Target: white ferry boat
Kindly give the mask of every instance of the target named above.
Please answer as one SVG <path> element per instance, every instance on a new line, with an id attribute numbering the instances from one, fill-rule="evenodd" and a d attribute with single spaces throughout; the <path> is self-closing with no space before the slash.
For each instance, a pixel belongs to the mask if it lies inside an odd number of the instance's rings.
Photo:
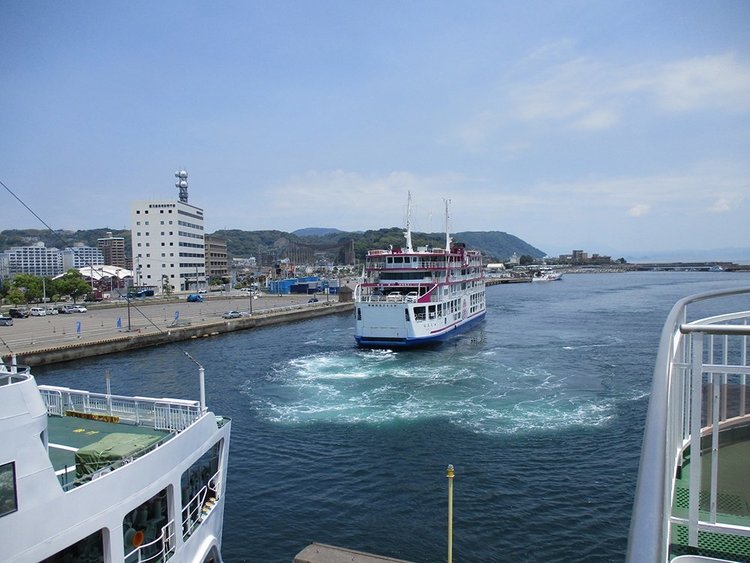
<path id="1" fill-rule="evenodd" d="M 28 367 L 0 364 L 0 432 L 5 446 L 0 450 L 0 561 L 29 562 L 220 562 L 225 490 L 231 422 L 206 410 L 201 369 L 201 401 L 121 396 L 37 384 Z"/>
<path id="2" fill-rule="evenodd" d="M 547 268 L 543 268 L 534 272 L 531 278 L 532 282 L 537 282 L 558 281 L 562 280 L 563 274 L 560 272 Z"/>
<path id="3" fill-rule="evenodd" d="M 627 561 L 631 563 L 691 563 L 750 562 L 750 372 L 750 288 L 706 293 L 683 299 L 675 305 L 664 326 L 658 351 L 641 454 L 639 475 L 631 521 Z"/>
<path id="4" fill-rule="evenodd" d="M 367 255 L 364 271 L 364 281 L 357 286 L 354 296 L 355 306 L 355 338 L 358 345 L 364 347 L 413 347 L 444 340 L 482 320 L 486 315 L 485 286 L 481 253 L 466 249 L 463 244 L 453 243 L 448 232 L 448 210 L 446 201 L 446 239 L 444 248 L 413 248 L 409 218 L 405 234 L 406 247 L 384 250 L 370 250 Z"/>

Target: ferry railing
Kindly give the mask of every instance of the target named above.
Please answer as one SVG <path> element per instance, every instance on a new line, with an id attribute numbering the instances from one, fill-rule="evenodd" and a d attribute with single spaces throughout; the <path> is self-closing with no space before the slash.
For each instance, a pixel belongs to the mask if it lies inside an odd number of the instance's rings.
<path id="1" fill-rule="evenodd" d="M 0 385 L 8 385 L 25 381 L 31 378 L 31 371 L 29 366 L 15 364 L 15 356 L 12 363 L 0 362 Z"/>
<path id="2" fill-rule="evenodd" d="M 140 545 L 124 556 L 125 563 L 139 563 L 162 562 L 171 558 L 174 554 L 176 550 L 175 531 L 175 525 L 174 520 L 170 520 L 166 525 L 162 527 L 160 535 L 150 542 L 145 544 Z"/>
<path id="3" fill-rule="evenodd" d="M 129 423 L 140 426 L 150 426 L 158 430 L 173 432 L 180 432 L 195 422 L 202 415 L 198 401 L 190 401 L 175 399 L 159 399 L 144 397 L 133 397 L 103 394 L 55 386 L 39 385 L 39 390 L 50 414 L 61 416 L 71 413 L 93 418 L 101 417 L 106 420 Z"/>
<path id="4" fill-rule="evenodd" d="M 719 434 L 721 430 L 749 422 L 747 395 L 750 372 L 750 311 L 736 312 L 688 322 L 688 306 L 699 302 L 721 298 L 750 295 L 750 288 L 705 293 L 680 300 L 672 309 L 662 331 L 655 369 L 641 453 L 639 475 L 630 527 L 627 561 L 633 563 L 669 561 L 672 524 L 687 527 L 688 544 L 697 549 L 699 533 L 725 534 L 750 537 L 750 527 L 720 521 L 718 513 L 719 477 Z M 673 512 L 674 480 L 684 461 L 683 457 L 689 448 L 689 504 L 686 518 Z M 708 491 L 702 491 L 702 452 L 710 455 Z"/>
<path id="5" fill-rule="evenodd" d="M 221 470 L 220 470 L 210 477 L 207 484 L 202 486 L 198 491 L 187 503 L 182 512 L 183 534 L 184 539 L 187 539 L 210 513 L 219 497 L 219 493 L 221 490 Z M 213 501 L 208 495 L 210 491 L 214 494 Z"/>

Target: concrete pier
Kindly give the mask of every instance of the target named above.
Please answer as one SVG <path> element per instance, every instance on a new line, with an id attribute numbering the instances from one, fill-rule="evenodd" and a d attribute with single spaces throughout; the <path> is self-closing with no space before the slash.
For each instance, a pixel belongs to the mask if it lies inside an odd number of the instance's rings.
<path id="1" fill-rule="evenodd" d="M 312 543 L 295 556 L 293 563 L 409 563 L 408 561 L 386 557 L 329 545 L 317 543 Z"/>
<path id="2" fill-rule="evenodd" d="M 51 332 L 45 322 L 45 317 L 18 319 L 14 326 L 0 334 L 5 349 L 1 357 L 4 362 L 10 362 L 12 353 L 16 354 L 18 363 L 30 366 L 42 365 L 166 344 L 185 340 L 215 336 L 230 332 L 310 319 L 331 314 L 344 314 L 353 312 L 353 303 L 339 303 L 334 301 L 311 304 L 294 304 L 281 307 L 260 309 L 250 315 L 232 319 L 222 319 L 220 313 L 200 316 L 186 316 L 182 322 L 172 317 L 167 323 L 167 316 L 147 324 L 141 322 L 130 331 L 114 329 L 114 321 L 107 322 L 110 328 L 80 331 L 52 328 Z M 84 316 L 60 315 L 46 320 L 59 324 L 64 323 L 75 327 L 77 322 L 94 326 L 99 322 L 97 316 L 84 314 Z M 103 328 L 106 321 L 100 320 Z M 159 303 L 151 307 L 161 307 Z"/>

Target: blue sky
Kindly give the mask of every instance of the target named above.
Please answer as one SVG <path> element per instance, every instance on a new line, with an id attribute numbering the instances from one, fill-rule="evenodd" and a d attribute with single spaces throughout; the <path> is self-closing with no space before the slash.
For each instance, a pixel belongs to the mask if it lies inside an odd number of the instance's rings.
<path id="1" fill-rule="evenodd" d="M 190 202 L 204 208 L 208 233 L 222 228 L 293 230 L 310 226 L 357 230 L 404 225 L 407 191 L 412 191 L 414 230 L 441 231 L 444 197 L 451 200 L 451 231 L 507 231 L 552 254 L 577 249 L 616 255 L 750 246 L 750 1 L 712 1 L 397 2 L 393 1 L 243 2 L 49 2 L 8 0 L 0 4 L 0 179 L 55 229 L 128 228 L 131 200 L 177 197 L 173 173 L 182 166 L 190 172 Z M 35 228 L 41 225 L 4 190 L 0 190 L 0 228 Z"/>

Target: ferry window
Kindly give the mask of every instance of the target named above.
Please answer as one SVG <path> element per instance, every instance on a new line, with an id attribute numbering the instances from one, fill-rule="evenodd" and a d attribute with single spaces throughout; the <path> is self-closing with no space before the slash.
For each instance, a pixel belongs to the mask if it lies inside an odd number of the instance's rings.
<path id="1" fill-rule="evenodd" d="M 0 466 L 0 517 L 11 513 L 17 510 L 15 467 L 14 461 Z"/>
<path id="2" fill-rule="evenodd" d="M 404 263 L 410 263 L 411 261 L 410 257 L 404 257 L 403 259 Z"/>
<path id="3" fill-rule="evenodd" d="M 408 323 L 410 321 L 409 310 L 410 309 L 406 308 L 404 309 L 405 315 L 405 319 Z"/>
<path id="4" fill-rule="evenodd" d="M 164 542 L 163 529 L 168 523 L 168 489 L 166 488 L 133 510 L 127 513 L 123 519 L 123 542 L 126 562 L 148 560 L 154 559 L 164 551 Z"/>
<path id="5" fill-rule="evenodd" d="M 183 511 L 182 515 L 183 523 L 183 535 L 185 539 L 191 535 L 204 518 L 205 512 L 213 507 L 221 492 L 218 488 L 217 479 L 219 472 L 219 464 L 222 442 L 216 444 L 202 456 L 187 470 L 181 476 L 181 491 Z"/>
<path id="6" fill-rule="evenodd" d="M 357 320 L 360 321 L 362 320 L 361 308 L 357 308 Z"/>
<path id="7" fill-rule="evenodd" d="M 71 545 L 52 556 L 42 560 L 42 563 L 62 563 L 70 561 L 104 561 L 103 534 L 103 530 L 99 530 L 93 534 Z"/>
<path id="8" fill-rule="evenodd" d="M 414 315 L 416 320 L 425 320 L 426 316 L 425 315 L 426 309 L 423 305 L 418 307 L 414 307 Z"/>

